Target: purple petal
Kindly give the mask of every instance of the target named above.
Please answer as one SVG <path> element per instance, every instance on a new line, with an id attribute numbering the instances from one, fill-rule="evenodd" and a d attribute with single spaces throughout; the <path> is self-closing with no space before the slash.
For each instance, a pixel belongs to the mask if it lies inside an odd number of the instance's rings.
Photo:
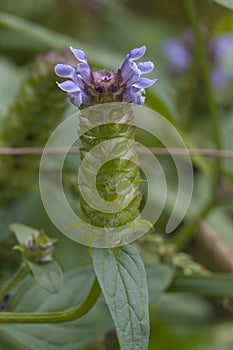
<path id="1" fill-rule="evenodd" d="M 136 48 L 130 51 L 130 52 L 127 56 L 128 58 L 132 60 L 136 60 L 142 57 L 144 54 L 146 50 L 146 46 L 144 44 L 142 47 L 138 48 Z"/>
<path id="2" fill-rule="evenodd" d="M 127 90 L 126 88 L 123 94 L 123 102 L 130 102 L 128 103 L 132 102 L 131 88 L 127 88 Z"/>
<path id="3" fill-rule="evenodd" d="M 75 75 L 74 81 L 76 85 L 77 86 L 81 89 L 84 89 L 85 87 L 85 83 L 82 78 L 78 75 Z"/>
<path id="4" fill-rule="evenodd" d="M 154 84 L 157 80 L 158 79 L 153 79 L 141 78 L 141 79 L 132 85 L 134 87 L 139 89 L 143 89 L 148 87 Z"/>
<path id="5" fill-rule="evenodd" d="M 145 100 L 145 96 L 143 96 L 143 95 L 139 93 L 135 95 L 135 101 L 132 101 L 136 104 L 140 104 L 138 105 L 144 104 Z"/>
<path id="6" fill-rule="evenodd" d="M 81 64 L 78 64 L 76 68 L 76 72 L 83 80 L 86 84 L 90 84 L 91 82 L 92 75 L 91 74 L 91 69 L 89 65 L 90 64 L 83 63 L 79 63 Z"/>
<path id="7" fill-rule="evenodd" d="M 84 52 L 84 51 L 76 49 L 75 49 L 72 47 L 70 47 L 71 52 L 73 53 L 77 60 L 84 63 L 88 63 L 86 56 Z"/>
<path id="8" fill-rule="evenodd" d="M 145 91 L 144 89 L 140 89 L 139 91 L 135 92 L 132 91 L 131 96 L 132 94 L 132 102 L 136 104 L 140 104 L 139 105 L 144 103 L 145 99 L 146 98 L 142 95 L 146 92 Z"/>
<path id="9" fill-rule="evenodd" d="M 138 80 L 140 78 L 141 72 L 138 68 L 136 63 L 132 61 L 130 61 L 126 59 L 123 64 L 121 70 L 121 74 L 123 83 L 127 83 L 127 87 Z"/>
<path id="10" fill-rule="evenodd" d="M 61 64 L 57 64 L 54 69 L 57 76 L 65 78 L 73 78 L 74 72 L 75 74 L 75 69 L 72 67 L 68 65 Z"/>
<path id="11" fill-rule="evenodd" d="M 148 62 L 142 62 L 138 64 L 138 68 L 139 68 L 142 74 L 146 74 L 151 72 L 154 68 L 154 64 L 150 61 L 146 61 Z"/>
<path id="12" fill-rule="evenodd" d="M 64 91 L 68 92 L 69 93 L 76 92 L 80 90 L 78 86 L 73 82 L 68 80 L 69 81 L 66 81 L 60 84 L 61 83 L 57 83 L 57 84 L 59 87 L 60 88 Z"/>
<path id="13" fill-rule="evenodd" d="M 126 90 L 123 95 L 123 102 L 139 104 L 143 104 L 145 100 L 145 97 L 142 95 L 146 92 L 145 91 L 144 89 L 139 89 L 131 87 L 131 88 L 126 89 Z"/>
<path id="14" fill-rule="evenodd" d="M 91 99 L 89 94 L 88 94 L 84 91 L 82 91 L 82 103 L 85 105 L 90 105 L 90 103 Z"/>
<path id="15" fill-rule="evenodd" d="M 77 91 L 79 92 L 72 93 L 68 93 L 68 97 L 71 103 L 78 107 L 80 107 L 83 102 L 82 100 L 82 96 L 81 91 Z"/>

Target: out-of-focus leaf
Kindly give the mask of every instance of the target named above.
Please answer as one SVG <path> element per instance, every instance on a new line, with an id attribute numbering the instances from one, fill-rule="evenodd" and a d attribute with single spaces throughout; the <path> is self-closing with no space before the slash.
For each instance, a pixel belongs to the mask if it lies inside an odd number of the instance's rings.
<path id="1" fill-rule="evenodd" d="M 108 249 L 92 249 L 92 257 L 96 274 L 111 314 L 115 324 L 119 342 L 122 350 L 144 350 L 148 349 L 149 331 L 148 296 L 146 275 L 143 263 L 137 251 L 132 246 L 128 245 L 120 248 Z"/>
<path id="2" fill-rule="evenodd" d="M 66 47 L 73 46 L 80 49 L 84 50 L 87 54 L 90 62 L 92 62 L 103 67 L 109 68 L 118 67 L 119 61 L 118 56 L 115 52 L 115 54 L 109 50 L 99 49 L 96 48 L 94 49 L 87 45 L 78 41 L 78 40 L 68 36 L 58 33 L 52 31 L 42 26 L 38 25 L 19 17 L 12 15 L 6 13 L 0 12 L 0 28 L 9 29 L 17 33 L 17 35 L 21 35 L 27 37 L 29 40 L 36 41 L 41 49 L 60 49 Z"/>
<path id="3" fill-rule="evenodd" d="M 73 42 L 71 42 L 71 38 L 65 36 L 65 35 L 54 33 L 46 28 L 28 21 L 25 19 L 9 14 L 0 11 L 0 28 L 10 29 L 17 32 L 18 35 L 23 35 L 33 40 L 35 40 L 44 45 L 45 48 L 60 48 L 66 46 L 69 41 L 71 45 L 79 43 L 73 39 Z"/>
<path id="4" fill-rule="evenodd" d="M 14 223 L 13 222 L 10 226 L 10 230 L 14 233 L 20 245 L 25 245 L 28 240 L 34 235 L 38 235 L 39 233 L 39 231 L 35 229 L 25 225 Z"/>
<path id="5" fill-rule="evenodd" d="M 34 262 L 27 261 L 28 266 L 29 265 L 30 269 L 32 272 L 34 277 L 39 284 L 46 290 L 51 293 L 55 293 L 59 292 L 62 287 L 63 283 L 63 273 L 60 267 L 55 261 L 51 261 L 46 263 L 38 264 L 32 263 Z"/>
<path id="6" fill-rule="evenodd" d="M 10 1 L 6 0 L 1 0 L 1 7 L 2 11 L 11 13 L 15 13 L 18 15 L 26 18 L 31 17 L 46 15 L 48 11 L 52 11 L 52 7 L 54 4 L 54 0 L 41 0 L 37 3 L 33 3 L 33 5 L 32 6 L 31 0 L 21 0 L 20 3 Z"/>
<path id="7" fill-rule="evenodd" d="M 156 305 L 152 305 L 150 314 L 151 316 L 151 327 L 152 331 L 150 339 L 150 345 L 149 350 L 159 349 L 160 350 L 166 350 L 171 348 L 174 350 L 187 350 L 187 343 L 189 350 L 207 350 L 205 346 L 215 344 L 214 334 L 210 326 L 214 313 L 214 311 L 210 303 L 206 300 L 195 295 L 176 293 L 166 293 L 161 297 Z M 224 347 L 222 350 L 226 350 Z"/>
<path id="8" fill-rule="evenodd" d="M 157 89 L 157 91 L 154 87 L 153 91 L 149 90 L 147 91 L 146 102 L 150 108 L 151 108 L 158 112 L 165 117 L 170 121 L 174 119 L 176 117 L 177 113 L 177 112 L 173 103 L 170 98 Z"/>
<path id="9" fill-rule="evenodd" d="M 17 225 L 21 223 L 25 223 L 29 225 L 28 226 L 41 228 L 41 224 L 43 221 L 43 228 L 46 232 L 50 232 L 52 230 L 51 226 L 52 226 L 50 221 L 49 229 L 47 229 L 47 223 L 49 220 L 47 216 L 45 216 L 45 211 L 41 201 L 40 194 L 35 192 L 30 192 L 25 195 L 21 197 L 11 203 L 11 204 L 0 210 L 0 241 L 9 235 L 10 230 L 9 225 L 17 221 Z M 42 217 L 42 211 L 44 215 Z"/>
<path id="10" fill-rule="evenodd" d="M 208 216 L 205 220 L 217 233 L 224 241 L 228 247 L 232 250 L 233 250 L 232 228 L 232 220 L 230 216 L 224 208 L 218 207 L 220 208 L 215 208 Z"/>
<path id="11" fill-rule="evenodd" d="M 179 324 L 183 325 L 186 323 L 188 327 L 197 326 L 201 324 L 203 325 L 208 323 L 214 315 L 214 310 L 210 302 L 199 296 L 194 294 L 180 293 L 165 293 L 159 300 L 155 307 L 153 305 L 151 310 L 155 309 L 159 318 L 162 314 L 166 320 L 171 324 L 176 323 L 175 327 Z"/>
<path id="12" fill-rule="evenodd" d="M 146 265 L 146 270 L 148 285 L 150 302 L 152 303 L 156 302 L 163 292 L 168 288 L 172 281 L 172 279 L 174 275 L 174 271 L 175 270 L 170 267 L 163 265 Z"/>
<path id="13" fill-rule="evenodd" d="M 223 33 L 226 34 L 227 32 L 231 32 L 233 29 L 233 15 L 232 11 L 229 11 L 225 16 L 221 17 L 219 21 L 216 24 L 213 31 L 213 34 L 218 35 Z"/>
<path id="14" fill-rule="evenodd" d="M 0 84 L 0 114 L 4 116 L 7 111 L 9 106 L 12 103 L 18 89 L 21 80 L 23 75 L 23 70 L 17 67 L 10 61 L 5 58 L 1 57 L 0 58 L 0 77 L 1 75 Z M 1 120 L 1 115 L 0 118 Z"/>
<path id="15" fill-rule="evenodd" d="M 214 0 L 215 2 L 221 5 L 230 9 L 233 9 L 233 0 Z"/>
<path id="16" fill-rule="evenodd" d="M 36 350 L 40 349 L 49 350 L 76 350 L 94 341 L 100 336 L 113 329 L 113 324 L 107 309 L 101 299 L 88 314 L 77 320 L 68 323 L 52 324 L 18 325 L 0 325 L 0 338 L 4 338 L 6 344 L 10 346 L 15 345 L 14 349 L 21 350 Z M 37 285 L 29 275 L 13 290 L 7 311 L 22 312 L 50 312 L 67 309 L 77 304 L 85 298 L 94 280 L 94 276 L 93 269 L 89 266 L 65 273 L 64 280 L 64 288 L 54 296 Z"/>
<path id="17" fill-rule="evenodd" d="M 175 277 L 173 282 L 170 288 L 170 291 L 195 293 L 209 296 L 222 297 L 226 296 L 233 297 L 233 275 L 229 274 L 213 274 L 209 276 L 190 277 L 180 276 Z"/>

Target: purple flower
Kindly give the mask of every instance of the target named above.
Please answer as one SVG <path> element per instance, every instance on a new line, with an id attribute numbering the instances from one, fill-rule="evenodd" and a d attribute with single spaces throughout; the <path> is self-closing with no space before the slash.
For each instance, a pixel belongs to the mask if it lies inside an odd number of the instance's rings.
<path id="1" fill-rule="evenodd" d="M 7 303 L 10 297 L 10 293 L 9 293 L 5 294 L 5 295 L 1 301 L 0 299 L 0 312 L 5 310 Z"/>
<path id="2" fill-rule="evenodd" d="M 212 61 L 213 69 L 212 67 L 211 77 L 213 86 L 217 88 L 221 88 L 225 86 L 230 82 L 231 78 L 231 77 L 228 70 L 227 71 L 226 63 L 228 58 L 232 57 L 233 51 L 233 35 L 228 34 L 224 34 L 217 37 L 211 42 L 209 50 L 210 54 L 210 57 Z"/>
<path id="3" fill-rule="evenodd" d="M 116 72 L 104 69 L 96 72 L 92 71 L 88 62 L 85 54 L 82 50 L 78 50 L 71 47 L 70 49 L 79 62 L 75 68 L 68 65 L 61 64 L 57 64 L 55 68 L 55 73 L 60 77 L 69 79 L 61 83 L 57 83 L 60 88 L 66 92 L 70 101 L 71 102 L 78 107 L 83 106 L 87 106 L 99 103 L 112 102 L 126 102 L 138 104 L 143 104 L 145 99 L 144 95 L 145 89 L 153 84 L 156 80 L 141 78 L 141 75 L 149 73 L 153 70 L 154 66 L 152 62 L 142 62 L 137 64 L 135 61 L 141 58 L 144 54 L 146 50 L 145 46 L 134 49 L 128 54 L 120 69 Z"/>
<path id="4" fill-rule="evenodd" d="M 217 67 L 213 69 L 211 73 L 211 79 L 212 85 L 216 88 L 221 88 L 227 85 L 228 84 L 230 79 L 228 74 L 227 73 L 224 69 L 220 67 Z"/>
<path id="5" fill-rule="evenodd" d="M 225 57 L 231 53 L 233 52 L 233 35 L 229 34 L 223 34 L 225 35 L 220 35 L 213 40 L 210 45 L 210 47 L 209 49 L 212 56 L 212 58 L 215 62 L 219 62 Z"/>
<path id="6" fill-rule="evenodd" d="M 171 65 L 173 70 L 178 73 L 181 73 L 188 68 L 192 58 L 190 51 L 186 47 L 182 42 L 176 39 L 170 39 L 165 42 L 163 47 L 163 51 L 164 55 Z"/>
<path id="7" fill-rule="evenodd" d="M 154 64 L 150 61 L 145 62 L 141 62 L 137 64 L 133 61 L 140 59 L 144 54 L 146 50 L 146 46 L 142 46 L 142 47 L 134 49 L 127 55 L 125 60 L 122 65 L 120 72 L 123 86 L 125 87 L 125 91 L 123 93 L 123 102 L 132 102 L 136 104 L 143 104 L 145 99 L 144 95 L 145 91 L 145 88 L 149 87 L 155 83 L 157 79 L 153 79 L 141 78 L 141 75 L 149 73 L 154 69 Z"/>
<path id="8" fill-rule="evenodd" d="M 208 43 L 206 45 L 206 53 L 210 63 L 211 75 L 211 80 L 213 87 L 217 88 L 217 89 L 227 85 L 230 81 L 230 77 L 226 67 L 226 61 L 230 56 L 233 52 L 233 35 L 229 34 L 224 34 L 218 36 Z M 187 68 L 191 65 L 193 58 L 193 54 L 195 46 L 195 42 L 192 33 L 186 31 L 181 35 L 180 39 L 170 39 L 166 41 L 163 45 L 163 53 L 170 65 L 172 72 L 179 75 L 184 74 Z M 204 30 L 203 33 L 204 36 Z"/>

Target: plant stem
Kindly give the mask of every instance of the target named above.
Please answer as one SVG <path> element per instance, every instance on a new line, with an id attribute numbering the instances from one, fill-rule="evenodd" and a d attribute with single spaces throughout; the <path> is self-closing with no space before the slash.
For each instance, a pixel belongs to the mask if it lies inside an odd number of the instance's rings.
<path id="1" fill-rule="evenodd" d="M 198 17 L 194 0 L 184 0 L 184 4 L 187 14 L 189 20 L 192 27 L 195 38 L 196 44 L 196 48 L 197 56 L 202 72 L 203 81 L 207 104 L 208 106 L 210 119 L 212 127 L 213 140 L 217 149 L 221 149 L 220 131 L 220 126 L 218 113 L 211 83 L 208 59 L 207 59 L 205 46 L 202 38 L 202 34 L 200 26 L 198 22 Z M 221 157 L 216 158 L 212 171 L 212 193 L 211 197 L 207 203 L 194 218 L 189 221 L 171 241 L 175 244 L 180 248 L 184 247 L 192 237 L 194 234 L 196 225 L 199 219 L 207 215 L 210 211 L 215 206 L 216 200 L 216 187 L 218 183 L 219 177 L 221 173 Z"/>
<path id="2" fill-rule="evenodd" d="M 0 312 L 0 324 L 15 323 L 26 323 L 30 324 L 35 323 L 54 323 L 67 322 L 75 320 L 81 317 L 89 311 L 93 306 L 96 302 L 100 294 L 100 287 L 96 278 L 90 291 L 85 299 L 77 305 L 72 308 L 61 311 L 44 313 L 27 313 L 19 312 L 21 313 L 5 312 Z"/>
<path id="3" fill-rule="evenodd" d="M 198 17 L 196 9 L 194 0 L 184 0 L 184 3 L 188 17 L 194 33 L 196 44 L 197 57 L 199 61 L 200 67 L 202 71 L 203 80 L 206 99 L 209 110 L 209 114 L 211 122 L 213 138 L 215 145 L 217 149 L 221 149 L 221 145 L 220 134 L 219 132 L 220 128 L 219 117 L 216 105 L 210 78 L 209 64 L 207 59 L 205 45 L 202 39 L 202 35 L 200 26 L 198 22 Z M 216 159 L 215 165 L 213 173 L 213 186 L 215 187 L 219 174 L 221 170 L 221 158 Z"/>
<path id="4" fill-rule="evenodd" d="M 24 274 L 28 271 L 28 267 L 26 263 L 24 261 L 19 268 L 9 281 L 7 283 L 0 291 L 0 301 L 2 300 L 5 295 L 6 295 L 8 291 L 10 291 L 13 287 L 18 281 L 18 280 L 22 278 Z"/>

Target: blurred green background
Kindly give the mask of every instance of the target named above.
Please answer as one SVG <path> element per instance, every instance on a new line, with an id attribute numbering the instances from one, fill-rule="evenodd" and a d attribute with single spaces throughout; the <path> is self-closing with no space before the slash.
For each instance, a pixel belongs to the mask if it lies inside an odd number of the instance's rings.
<path id="1" fill-rule="evenodd" d="M 164 44 L 170 39 L 181 40 L 183 33 L 190 27 L 183 1 L 147 0 L 41 0 L 37 2 L 30 0 L 0 0 L 0 146 L 42 146 L 58 122 L 52 111 L 58 100 L 55 82 L 56 78 L 51 69 L 48 73 L 34 65 L 49 61 L 52 66 L 67 59 L 62 49 L 72 46 L 84 50 L 94 69 L 118 69 L 129 51 L 144 44 L 148 47 L 145 59 L 155 62 L 155 70 L 149 76 L 158 78 L 158 82 L 148 91 L 146 105 L 159 112 L 176 127 L 190 148 L 216 148 L 204 90 L 200 64 L 195 55 L 195 44 L 191 50 L 193 56 L 189 68 L 178 75 L 171 68 L 171 62 L 164 52 Z M 0 171 L 1 206 L 0 215 L 0 282 L 1 286 L 12 274 L 21 260 L 18 254 L 11 249 L 15 241 L 8 228 L 10 222 L 20 222 L 40 229 L 57 238 L 55 256 L 66 273 L 91 262 L 86 247 L 81 246 L 60 234 L 47 217 L 40 199 L 37 177 L 39 157 L 27 156 L 17 159 L 10 156 L 0 156 Z M 165 293 L 157 303 L 151 305 L 151 329 L 150 349 L 166 350 L 170 348 L 182 350 L 231 350 L 233 346 L 233 324 L 232 315 L 218 300 L 191 294 Z M 41 326 L 8 326 L 0 331 L 0 349 L 38 349 L 42 347 L 46 350 L 61 349 L 104 350 L 119 349 L 109 315 L 98 306 L 93 317 L 77 330 L 71 326 L 55 340 L 57 328 L 47 330 Z M 221 272 L 233 272 L 233 256 L 231 252 L 233 245 L 232 227 L 233 211 L 233 158 L 227 158 L 222 161 L 222 170 L 217 189 L 219 195 L 213 208 L 202 220 L 209 231 L 213 229 L 219 242 L 229 249 L 227 258 L 219 253 L 214 242 L 212 251 L 210 242 L 198 238 L 189 240 L 184 249 L 211 270 Z M 224 86 L 212 87 L 219 117 L 219 132 L 223 149 L 233 150 L 233 59 L 233 46 L 218 63 L 230 79 Z M 233 37 L 233 15 L 231 11 L 210 0 L 198 0 L 197 5 L 198 17 L 202 30 L 205 47 L 210 47 L 215 38 L 226 34 Z M 179 234 L 180 230 L 205 203 L 212 194 L 210 177 L 213 170 L 213 158 L 193 157 L 195 175 L 194 193 L 188 216 L 174 234 Z M 176 180 L 171 159 L 160 156 L 158 158 L 166 171 L 168 186 L 168 197 L 165 209 L 156 226 L 156 232 L 162 235 L 176 194 Z M 74 207 L 78 208 L 78 196 L 76 184 L 77 157 L 69 156 L 64 169 L 64 183 L 67 196 Z M 28 96 L 28 109 L 21 106 L 18 93 L 21 85 L 34 67 L 32 87 L 37 73 L 47 90 L 43 93 Z M 66 106 L 65 95 L 63 105 L 57 107 L 61 120 L 75 111 L 74 107 Z M 143 143 L 152 147 L 158 146 L 158 142 L 147 135 L 139 134 L 138 138 Z M 35 297 L 32 290 L 28 296 L 28 306 Z M 33 130 L 38 137 L 32 140 L 27 134 Z M 56 50 L 53 57 L 48 59 L 47 52 Z M 49 94 L 50 89 L 54 92 L 54 101 Z M 51 117 L 55 123 L 46 124 Z M 213 64 L 209 55 L 210 71 Z M 29 91 L 25 88 L 20 96 Z M 105 318 L 99 327 L 98 323 Z"/>

